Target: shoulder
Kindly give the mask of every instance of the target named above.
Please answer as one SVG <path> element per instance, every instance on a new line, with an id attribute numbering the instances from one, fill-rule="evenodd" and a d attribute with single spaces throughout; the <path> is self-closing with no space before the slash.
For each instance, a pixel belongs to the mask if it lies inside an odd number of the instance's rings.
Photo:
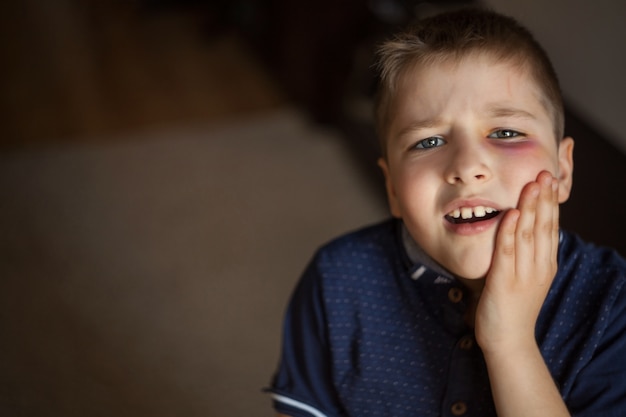
<path id="1" fill-rule="evenodd" d="M 315 255 L 313 263 L 319 267 L 326 268 L 346 267 L 351 268 L 362 266 L 371 266 L 392 261 L 396 262 L 402 260 L 405 255 L 400 242 L 400 225 L 396 219 L 390 219 L 352 231 L 330 241 L 319 248 Z"/>
<path id="2" fill-rule="evenodd" d="M 626 282 L 626 260 L 613 249 L 596 245 L 585 241 L 578 236 L 574 234 L 566 232 L 562 232 L 562 239 L 559 254 L 559 275 L 566 275 L 579 278 L 576 281 L 589 281 L 589 284 L 595 287 L 606 285 L 611 285 L 622 287 Z"/>
<path id="3" fill-rule="evenodd" d="M 399 225 L 397 219 L 388 219 L 378 223 L 372 224 L 349 232 L 330 241 L 322 246 L 322 250 L 340 250 L 346 248 L 356 248 L 363 249 L 370 248 L 379 244 L 386 244 L 390 239 L 395 240 Z"/>
<path id="4" fill-rule="evenodd" d="M 289 304 L 289 316 L 297 321 L 303 318 L 317 323 L 319 333 L 324 333 L 323 326 L 338 318 L 327 312 L 340 310 L 345 311 L 356 308 L 360 304 L 354 301 L 365 292 L 380 294 L 388 290 L 393 284 L 396 269 L 394 265 L 402 265 L 403 261 L 399 249 L 398 237 L 399 225 L 396 220 L 391 219 L 383 222 L 368 226 L 345 234 L 328 242 L 318 249 L 297 283 Z"/>
<path id="5" fill-rule="evenodd" d="M 308 265 L 298 284 L 298 292 L 305 294 L 317 294 L 322 299 L 331 294 L 338 296 L 351 298 L 357 292 L 368 290 L 375 292 L 382 291 L 381 286 L 386 287 L 393 286 L 396 278 L 407 271 L 408 260 L 401 242 L 401 225 L 397 219 L 390 219 L 379 223 L 371 225 L 352 231 L 330 241 L 319 248 Z"/>
<path id="6" fill-rule="evenodd" d="M 557 274 L 545 302 L 537 327 L 537 333 L 543 342 L 544 353 L 553 359 L 568 352 L 565 346 L 570 346 L 570 350 L 577 352 L 578 357 L 590 359 L 593 355 L 595 349 L 608 339 L 611 332 L 626 329 L 626 261 L 613 250 L 592 244 L 571 233 L 562 232 L 559 253 L 559 262 Z"/>
<path id="7" fill-rule="evenodd" d="M 538 332 L 544 354 L 553 374 L 560 385 L 565 399 L 574 414 L 579 413 L 587 415 L 608 415 L 606 410 L 626 409 L 624 374 L 626 367 L 625 362 L 621 360 L 626 344 L 626 261 L 614 250 L 587 242 L 575 235 L 564 232 L 559 253 L 559 269 L 547 303 L 543 321 L 539 323 Z"/>
<path id="8" fill-rule="evenodd" d="M 559 264 L 557 274 L 546 303 L 552 306 L 552 314 L 560 317 L 564 312 L 568 312 L 563 320 L 570 321 L 578 319 L 595 321 L 599 323 L 605 323 L 619 311 L 626 309 L 626 261 L 614 250 L 587 242 L 575 235 L 567 232 L 563 232 L 559 252 Z"/>

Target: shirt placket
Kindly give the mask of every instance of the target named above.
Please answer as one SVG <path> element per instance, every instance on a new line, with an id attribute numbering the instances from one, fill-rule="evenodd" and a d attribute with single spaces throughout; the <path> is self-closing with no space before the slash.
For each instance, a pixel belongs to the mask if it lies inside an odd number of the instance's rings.
<path id="1" fill-rule="evenodd" d="M 465 317 L 468 307 L 468 292 L 454 279 L 441 275 L 422 266 L 414 268 L 413 278 L 417 277 L 421 291 L 432 295 L 428 297 L 431 310 L 438 318 L 450 336 L 450 340 L 453 346 L 450 354 L 447 381 L 441 405 L 441 415 L 445 417 L 476 416 L 482 410 L 477 410 L 484 393 L 476 391 L 486 383 L 486 373 L 480 350 L 475 340 L 473 329 L 465 323 Z"/>
<path id="2" fill-rule="evenodd" d="M 449 331 L 453 334 L 456 340 L 450 356 L 448 377 L 444 396 L 441 406 L 441 415 L 445 417 L 451 417 L 474 416 L 478 415 L 477 404 L 481 394 L 475 390 L 484 385 L 485 371 L 480 350 L 475 340 L 473 329 L 466 324 L 464 318 L 468 308 L 467 297 L 467 292 L 454 281 L 447 290 L 447 297 L 442 303 L 444 322 Z"/>

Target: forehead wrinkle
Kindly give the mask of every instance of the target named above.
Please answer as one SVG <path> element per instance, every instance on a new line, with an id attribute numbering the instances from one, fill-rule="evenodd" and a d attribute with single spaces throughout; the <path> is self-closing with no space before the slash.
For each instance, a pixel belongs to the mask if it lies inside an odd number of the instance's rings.
<path id="1" fill-rule="evenodd" d="M 487 106 L 486 111 L 488 115 L 494 118 L 508 118 L 510 117 L 527 119 L 536 120 L 537 116 L 525 110 L 513 107 L 506 106 L 498 104 L 492 104 Z"/>

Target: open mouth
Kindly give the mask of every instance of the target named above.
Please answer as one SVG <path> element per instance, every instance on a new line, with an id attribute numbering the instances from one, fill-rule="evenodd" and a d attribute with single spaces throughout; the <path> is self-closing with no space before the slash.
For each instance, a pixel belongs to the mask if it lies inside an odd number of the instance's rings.
<path id="1" fill-rule="evenodd" d="M 446 220 L 454 224 L 473 223 L 491 219 L 497 216 L 501 212 L 491 207 L 477 206 L 475 207 L 463 207 L 455 210 L 445 215 Z"/>

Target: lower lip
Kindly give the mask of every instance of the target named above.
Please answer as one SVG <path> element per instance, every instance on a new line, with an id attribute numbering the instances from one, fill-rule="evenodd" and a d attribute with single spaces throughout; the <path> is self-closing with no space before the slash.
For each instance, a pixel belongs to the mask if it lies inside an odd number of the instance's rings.
<path id="1" fill-rule="evenodd" d="M 447 228 L 453 232 L 459 235 L 468 236 L 479 234 L 484 232 L 490 229 L 496 225 L 500 220 L 502 213 L 497 215 L 497 216 L 487 220 L 470 223 L 454 224 L 444 219 Z"/>

